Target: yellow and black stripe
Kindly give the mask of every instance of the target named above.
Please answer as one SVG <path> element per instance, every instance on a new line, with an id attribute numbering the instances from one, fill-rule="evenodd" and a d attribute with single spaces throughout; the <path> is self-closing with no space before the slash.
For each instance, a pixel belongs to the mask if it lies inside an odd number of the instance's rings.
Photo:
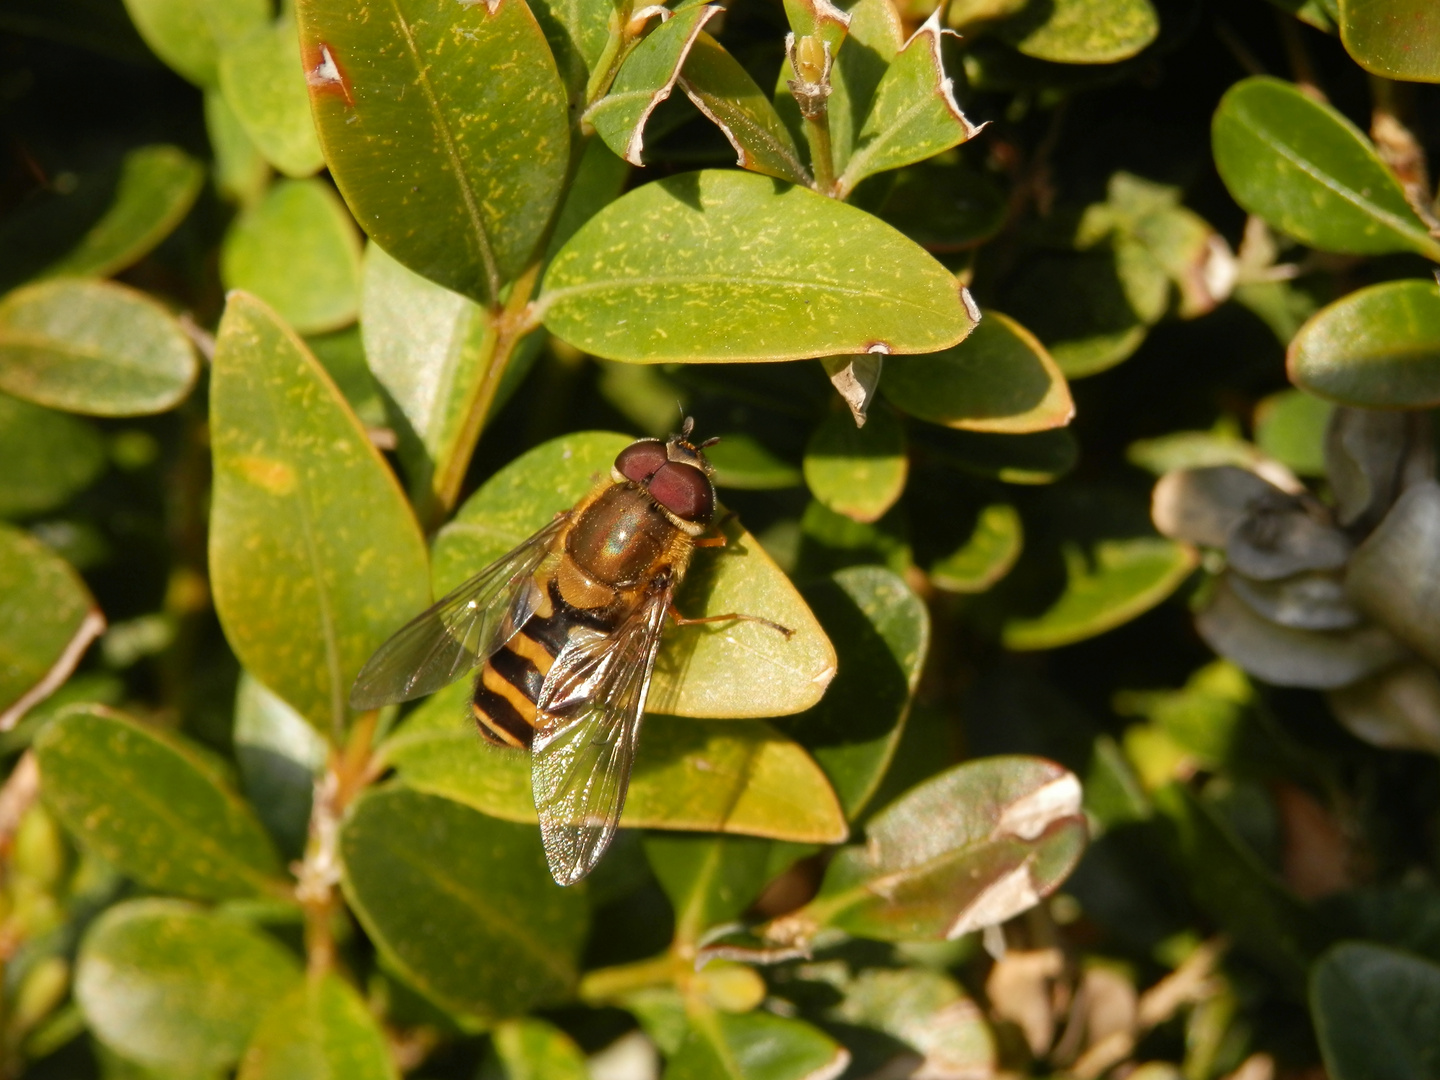
<path id="1" fill-rule="evenodd" d="M 618 624 L 618 612 L 577 608 L 564 600 L 553 578 L 533 615 L 510 640 L 487 660 L 477 677 L 472 698 L 472 709 L 483 737 L 497 745 L 527 750 L 531 745 L 537 722 L 536 704 L 545 677 L 575 628 L 583 626 L 610 633 Z"/>

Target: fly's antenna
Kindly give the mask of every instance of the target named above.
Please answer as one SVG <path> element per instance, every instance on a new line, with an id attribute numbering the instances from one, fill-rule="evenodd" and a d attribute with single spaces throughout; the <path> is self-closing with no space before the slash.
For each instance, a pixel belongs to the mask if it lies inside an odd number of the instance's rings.
<path id="1" fill-rule="evenodd" d="M 688 439 L 694 427 L 694 419 L 690 416 L 684 416 L 683 422 L 681 427 L 680 436 L 683 439 Z"/>
<path id="2" fill-rule="evenodd" d="M 697 449 L 702 450 L 721 442 L 722 436 L 713 436 L 698 444 Z"/>

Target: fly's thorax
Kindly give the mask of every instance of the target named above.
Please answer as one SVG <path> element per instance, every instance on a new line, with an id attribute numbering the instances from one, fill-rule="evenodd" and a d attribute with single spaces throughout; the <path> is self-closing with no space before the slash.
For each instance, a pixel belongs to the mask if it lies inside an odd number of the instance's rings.
<path id="1" fill-rule="evenodd" d="M 578 569 L 596 585 L 623 589 L 638 585 L 649 577 L 654 567 L 670 550 L 680 529 L 643 489 L 631 483 L 613 484 L 582 508 L 565 538 L 565 553 Z"/>

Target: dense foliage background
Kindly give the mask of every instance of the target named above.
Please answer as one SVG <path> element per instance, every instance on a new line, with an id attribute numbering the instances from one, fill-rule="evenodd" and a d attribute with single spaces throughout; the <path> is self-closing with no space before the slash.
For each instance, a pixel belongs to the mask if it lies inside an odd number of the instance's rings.
<path id="1" fill-rule="evenodd" d="M 1428 410 L 1440 403 L 1440 222 L 1426 158 L 1440 147 L 1440 8 L 1429 0 L 959 0 L 936 12 L 920 0 L 749 0 L 640 9 L 623 0 L 295 0 L 3 0 L 0 11 L 0 708 L 0 1076 L 127 1078 L 277 1077 L 922 1078 L 1440 1078 L 1440 621 L 1440 496 Z M 798 630 L 790 642 L 754 624 L 668 633 L 619 840 L 586 883 L 561 890 L 544 867 L 524 756 L 489 750 L 468 726 L 465 681 L 415 707 L 356 714 L 346 704 L 355 671 L 394 628 L 580 498 L 630 437 L 676 430 L 683 411 L 710 437 L 729 547 L 700 555 L 680 599 L 686 613 L 759 613 Z"/>

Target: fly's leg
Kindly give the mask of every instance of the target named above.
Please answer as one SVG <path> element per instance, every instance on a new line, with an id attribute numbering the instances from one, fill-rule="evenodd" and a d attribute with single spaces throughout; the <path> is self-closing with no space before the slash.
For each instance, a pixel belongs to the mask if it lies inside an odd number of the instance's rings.
<path id="1" fill-rule="evenodd" d="M 758 616 L 733 613 L 694 618 L 685 617 L 671 603 L 667 607 L 669 616 L 677 626 L 696 625 L 732 621 L 742 621 L 753 622 L 770 627 L 780 633 L 789 641 L 796 631 Z"/>

